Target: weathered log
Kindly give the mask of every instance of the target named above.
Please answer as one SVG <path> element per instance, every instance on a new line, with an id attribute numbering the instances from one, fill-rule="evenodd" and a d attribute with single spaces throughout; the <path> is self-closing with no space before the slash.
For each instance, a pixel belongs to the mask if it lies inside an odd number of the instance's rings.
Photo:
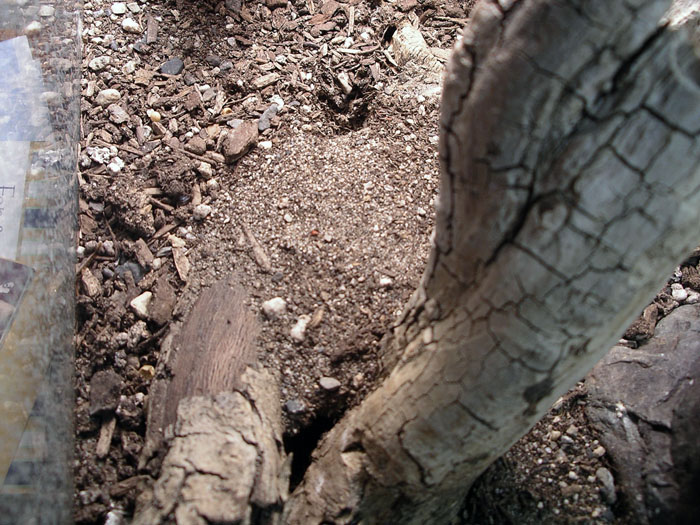
<path id="1" fill-rule="evenodd" d="M 139 498 L 134 525 L 154 525 L 170 523 L 181 525 L 205 525 L 210 523 L 267 524 L 281 523 L 281 511 L 287 496 L 290 464 L 283 451 L 281 417 L 276 381 L 269 373 L 248 368 L 241 379 L 244 386 L 215 395 L 191 397 L 183 400 L 179 405 L 173 437 L 162 465 L 160 476 L 152 490 L 145 490 Z"/>
<path id="2" fill-rule="evenodd" d="M 231 391 L 239 384 L 239 377 L 246 366 L 254 361 L 254 349 L 253 342 L 258 332 L 257 320 L 245 307 L 245 293 L 241 287 L 219 282 L 201 293 L 182 327 L 174 326 L 161 346 L 161 355 L 154 380 L 149 391 L 146 440 L 139 462 L 139 469 L 145 469 L 149 461 L 159 452 L 163 452 L 162 441 L 165 428 L 175 423 L 178 405 L 181 400 L 192 396 Z M 151 470 L 157 471 L 157 461 Z"/>

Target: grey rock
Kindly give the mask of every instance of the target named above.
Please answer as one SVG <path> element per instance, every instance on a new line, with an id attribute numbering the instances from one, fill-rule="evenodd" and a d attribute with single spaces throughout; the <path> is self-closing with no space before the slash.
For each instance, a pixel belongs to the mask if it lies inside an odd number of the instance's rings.
<path id="1" fill-rule="evenodd" d="M 93 416 L 105 413 L 114 412 L 118 405 L 120 397 L 122 384 L 122 379 L 116 372 L 109 370 L 95 372 L 90 381 L 90 415 Z"/>
<path id="2" fill-rule="evenodd" d="M 297 415 L 303 413 L 306 409 L 306 408 L 303 402 L 297 399 L 292 399 L 287 401 L 284 405 L 285 410 L 290 414 Z"/>
<path id="3" fill-rule="evenodd" d="M 135 314 L 142 319 L 147 319 L 149 315 L 149 305 L 151 301 L 152 297 L 152 292 L 146 291 L 141 294 L 130 301 L 129 305 Z"/>
<path id="4" fill-rule="evenodd" d="M 169 60 L 164 63 L 160 66 L 159 71 L 164 74 L 173 75 L 178 75 L 183 71 L 184 67 L 184 63 L 181 59 L 176 57 Z"/>
<path id="5" fill-rule="evenodd" d="M 216 67 L 220 65 L 222 61 L 222 58 L 216 55 L 208 55 L 205 59 L 206 62 L 211 66 Z"/>
<path id="6" fill-rule="evenodd" d="M 611 505 L 615 503 L 617 499 L 613 475 L 606 467 L 601 467 L 596 470 L 596 476 L 601 483 L 601 493 L 605 501 Z"/>
<path id="7" fill-rule="evenodd" d="M 339 389 L 341 385 L 340 381 L 334 378 L 330 377 L 322 377 L 319 381 L 320 387 L 327 391 L 335 391 Z"/>
<path id="8" fill-rule="evenodd" d="M 279 109 L 278 104 L 272 104 L 265 110 L 261 116 L 258 121 L 258 129 L 260 132 L 264 131 L 269 128 L 271 124 L 270 121 L 277 113 Z"/>
<path id="9" fill-rule="evenodd" d="M 200 204 L 194 207 L 193 214 L 193 218 L 198 221 L 202 221 L 211 214 L 212 210 L 211 206 L 204 204 Z"/>
<path id="10" fill-rule="evenodd" d="M 656 326 L 655 334 L 647 344 L 637 349 L 615 346 L 587 377 L 589 396 L 586 411 L 589 420 L 598 433 L 616 474 L 617 488 L 631 507 L 636 522 L 642 524 L 685 522 L 683 516 L 700 515 L 700 501 L 684 492 L 686 487 L 695 485 L 695 495 L 700 475 L 698 436 L 700 432 L 700 422 L 697 393 L 694 399 L 690 393 L 700 381 L 700 309 L 700 305 L 685 305 L 674 310 Z"/>

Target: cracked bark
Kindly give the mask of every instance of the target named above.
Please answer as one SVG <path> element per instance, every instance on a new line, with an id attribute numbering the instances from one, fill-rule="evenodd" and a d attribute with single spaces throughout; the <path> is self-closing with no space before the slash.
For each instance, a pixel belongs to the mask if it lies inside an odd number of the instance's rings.
<path id="1" fill-rule="evenodd" d="M 144 490 L 138 501 L 134 525 L 154 525 L 170 523 L 181 525 L 205 525 L 211 523 L 234 523 L 245 524 L 258 523 L 281 524 L 281 512 L 287 496 L 290 465 L 283 450 L 281 417 L 275 380 L 270 374 L 247 368 L 240 381 L 246 386 L 212 396 L 188 397 L 179 404 L 174 433 L 160 471 L 160 477 L 152 488 Z"/>
<path id="2" fill-rule="evenodd" d="M 449 523 L 474 479 L 537 421 L 557 397 L 578 380 L 615 342 L 684 255 L 698 243 L 696 228 L 700 207 L 699 89 L 700 67 L 687 34 L 672 31 L 659 23 L 668 6 L 664 2 L 644 0 L 622 2 L 521 0 L 517 2 L 492 0 L 479 3 L 452 60 L 443 92 L 441 160 L 443 173 L 434 248 L 420 286 L 385 345 L 386 378 L 362 404 L 350 412 L 323 440 L 305 477 L 285 507 L 285 523 Z"/>

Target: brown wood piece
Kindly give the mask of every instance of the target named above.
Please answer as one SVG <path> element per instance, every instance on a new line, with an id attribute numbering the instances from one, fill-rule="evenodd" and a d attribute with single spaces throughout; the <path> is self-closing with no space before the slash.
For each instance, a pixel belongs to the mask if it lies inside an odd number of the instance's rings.
<path id="1" fill-rule="evenodd" d="M 109 450 L 116 425 L 116 416 L 111 416 L 103 422 L 100 431 L 98 441 L 96 445 L 96 456 L 101 459 L 105 458 L 109 452 Z"/>
<path id="2" fill-rule="evenodd" d="M 254 341 L 259 331 L 257 320 L 245 305 L 246 293 L 241 287 L 220 281 L 201 293 L 179 331 L 175 328 L 164 342 L 161 349 L 161 356 L 149 394 L 149 402 L 146 441 L 140 463 L 140 468 L 144 467 L 152 455 L 158 452 L 166 426 L 175 423 L 179 401 L 187 397 L 231 391 L 238 385 L 240 373 L 255 360 Z"/>

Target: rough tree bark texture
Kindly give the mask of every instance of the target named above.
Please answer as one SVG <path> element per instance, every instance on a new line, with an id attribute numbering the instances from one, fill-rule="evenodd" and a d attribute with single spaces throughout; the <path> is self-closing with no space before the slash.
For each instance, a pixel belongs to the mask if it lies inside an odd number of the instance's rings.
<path id="1" fill-rule="evenodd" d="M 172 441 L 162 466 L 160 476 L 153 488 L 145 488 L 140 496 L 133 525 L 154 525 L 172 523 L 183 525 L 206 525 L 212 523 L 250 524 L 254 523 L 279 524 L 282 507 L 287 496 L 290 464 L 284 453 L 282 442 L 282 424 L 275 379 L 268 373 L 248 368 L 240 381 L 246 386 L 212 396 L 200 396 L 187 398 L 180 403 Z"/>
<path id="2" fill-rule="evenodd" d="M 424 278 L 387 346 L 388 377 L 361 405 L 352 411 L 324 438 L 304 479 L 286 506 L 285 524 L 350 523 L 449 523 L 474 479 L 537 421 L 555 399 L 578 379 L 607 351 L 656 291 L 673 268 L 698 242 L 700 209 L 700 146 L 700 67 L 686 36 L 672 33 L 658 23 L 668 6 L 662 1 L 490 0 L 479 3 L 453 58 L 444 87 L 441 152 L 443 171 L 435 244 Z"/>

